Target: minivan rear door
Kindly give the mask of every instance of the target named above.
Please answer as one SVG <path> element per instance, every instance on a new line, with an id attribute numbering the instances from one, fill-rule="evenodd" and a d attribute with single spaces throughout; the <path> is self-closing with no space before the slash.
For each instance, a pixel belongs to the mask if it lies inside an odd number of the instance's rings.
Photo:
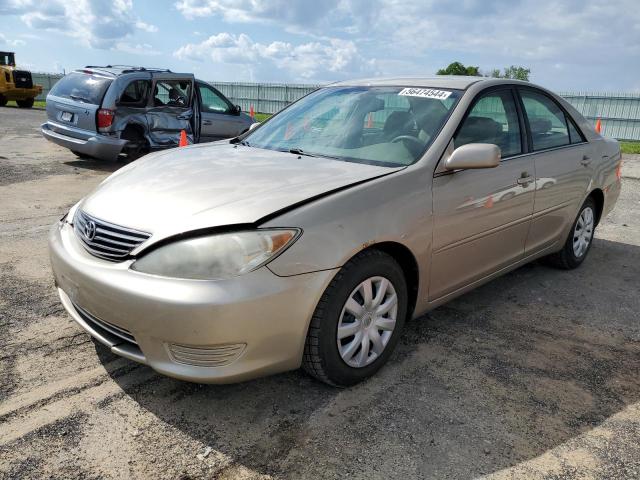
<path id="1" fill-rule="evenodd" d="M 55 131 L 79 138 L 84 138 L 87 134 L 95 135 L 96 129 L 96 114 L 102 102 L 104 96 L 114 77 L 90 71 L 78 71 L 69 74 L 58 81 L 53 87 L 47 97 L 46 108 L 50 128 Z"/>
<path id="2" fill-rule="evenodd" d="M 194 114 L 193 108 L 194 96 L 194 77 L 187 75 L 166 74 L 154 75 L 152 90 L 147 111 L 147 120 L 149 127 L 149 136 L 152 147 L 167 147 L 177 145 L 182 130 L 185 130 L 193 143 L 192 118 Z"/>

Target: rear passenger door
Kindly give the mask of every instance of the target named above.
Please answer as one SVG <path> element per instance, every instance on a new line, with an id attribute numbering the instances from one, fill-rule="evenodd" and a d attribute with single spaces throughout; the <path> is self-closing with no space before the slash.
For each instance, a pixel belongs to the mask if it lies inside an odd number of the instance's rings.
<path id="1" fill-rule="evenodd" d="M 193 137 L 191 122 L 194 113 L 192 108 L 194 83 L 192 78 L 164 77 L 159 76 L 153 79 L 153 88 L 147 112 L 147 120 L 149 127 L 149 135 L 153 147 L 162 146 L 174 146 L 178 143 L 181 130 L 185 130 L 189 136 Z"/>
<path id="2" fill-rule="evenodd" d="M 502 160 L 497 168 L 459 170 L 451 172 L 437 169 L 433 181 L 433 215 L 434 223 L 431 274 L 429 297 L 433 301 L 448 295 L 522 259 L 534 201 L 534 166 L 532 157 L 524 154 L 524 126 L 513 89 L 509 87 L 483 92 L 471 107 L 453 139 L 454 148 L 470 143 L 490 143 L 501 147 Z"/>
<path id="3" fill-rule="evenodd" d="M 532 87 L 521 87 L 519 90 L 528 131 L 528 141 L 535 164 L 536 178 L 535 186 L 536 191 L 532 223 L 526 246 L 526 253 L 533 253 L 565 240 L 567 226 L 572 223 L 585 194 L 592 175 L 591 161 L 593 154 L 591 147 L 573 121 L 556 100 L 544 92 Z"/>
<path id="4" fill-rule="evenodd" d="M 240 134 L 246 127 L 242 120 L 236 107 L 232 104 L 214 88 L 203 83 L 197 83 L 197 86 L 200 99 L 201 119 L 201 142 L 205 142 L 234 137 Z"/>

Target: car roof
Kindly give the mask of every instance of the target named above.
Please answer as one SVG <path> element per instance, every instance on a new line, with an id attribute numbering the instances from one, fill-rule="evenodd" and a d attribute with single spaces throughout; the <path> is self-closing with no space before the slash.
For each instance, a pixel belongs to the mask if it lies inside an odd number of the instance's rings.
<path id="1" fill-rule="evenodd" d="M 488 77 L 466 76 L 440 75 L 435 76 L 403 77 L 369 78 L 336 82 L 329 86 L 395 86 L 418 87 L 443 88 L 459 89 L 464 90 L 474 84 L 481 82 L 489 82 L 493 84 L 503 83 L 510 84 L 522 82 L 509 79 L 497 79 Z"/>

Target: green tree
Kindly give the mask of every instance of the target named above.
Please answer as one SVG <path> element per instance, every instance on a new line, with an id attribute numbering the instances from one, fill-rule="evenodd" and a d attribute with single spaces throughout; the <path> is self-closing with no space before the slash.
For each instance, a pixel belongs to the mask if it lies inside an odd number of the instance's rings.
<path id="1" fill-rule="evenodd" d="M 479 67 L 477 66 L 466 66 L 459 62 L 453 62 L 443 69 L 439 69 L 437 72 L 437 75 L 451 75 L 474 76 L 480 76 Z"/>
<path id="2" fill-rule="evenodd" d="M 496 78 L 516 79 L 517 80 L 529 81 L 529 77 L 531 70 L 525 67 L 513 65 L 504 69 L 504 73 L 501 74 L 500 70 L 496 69 L 492 70 L 490 76 Z"/>

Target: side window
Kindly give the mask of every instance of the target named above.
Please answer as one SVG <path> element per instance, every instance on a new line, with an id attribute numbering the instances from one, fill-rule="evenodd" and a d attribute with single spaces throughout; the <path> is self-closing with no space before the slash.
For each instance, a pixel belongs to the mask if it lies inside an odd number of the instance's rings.
<path id="1" fill-rule="evenodd" d="M 567 126 L 567 122 L 564 113 L 554 101 L 545 95 L 533 91 L 525 90 L 521 90 L 521 95 L 531 132 L 534 151 L 563 146 L 570 144 L 569 132 Z"/>
<path id="2" fill-rule="evenodd" d="M 161 81 L 157 81 L 154 88 L 153 99 L 154 106 L 188 107 L 190 102 L 192 81 L 182 80 L 163 80 Z"/>
<path id="3" fill-rule="evenodd" d="M 199 89 L 202 102 L 202 111 L 214 113 L 230 113 L 231 109 L 230 105 L 218 95 L 216 91 L 209 87 L 203 84 L 198 84 Z"/>
<path id="4" fill-rule="evenodd" d="M 135 80 L 129 83 L 121 95 L 118 104 L 122 105 L 137 106 L 142 106 L 146 105 L 146 102 L 150 88 L 150 82 L 146 80 Z"/>
<path id="5" fill-rule="evenodd" d="M 585 140 L 583 136 L 579 131 L 569 116 L 567 115 L 566 119 L 568 124 L 570 140 L 571 144 L 575 144 L 584 142 Z"/>
<path id="6" fill-rule="evenodd" d="M 509 89 L 486 94 L 477 101 L 462 124 L 454 139 L 454 148 L 471 143 L 490 143 L 499 146 L 503 158 L 510 156 L 521 154 L 522 150 L 520 125 L 513 95 Z"/>

